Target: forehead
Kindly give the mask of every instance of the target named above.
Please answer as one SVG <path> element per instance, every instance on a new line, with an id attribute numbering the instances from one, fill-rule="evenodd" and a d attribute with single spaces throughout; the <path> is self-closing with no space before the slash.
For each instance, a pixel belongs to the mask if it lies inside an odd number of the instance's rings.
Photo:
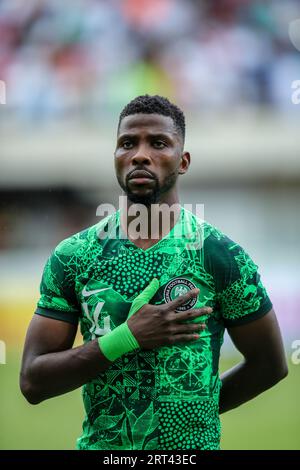
<path id="1" fill-rule="evenodd" d="M 127 116 L 121 120 L 119 129 L 118 134 L 131 133 L 138 133 L 145 130 L 151 133 L 166 133 L 170 134 L 177 135 L 178 133 L 173 120 L 170 116 L 166 116 L 158 114 L 144 114 L 140 113 Z"/>

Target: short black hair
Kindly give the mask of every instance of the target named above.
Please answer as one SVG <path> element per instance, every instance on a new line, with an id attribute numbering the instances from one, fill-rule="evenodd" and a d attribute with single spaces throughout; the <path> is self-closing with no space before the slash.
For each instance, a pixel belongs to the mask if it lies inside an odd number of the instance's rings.
<path id="1" fill-rule="evenodd" d="M 123 109 L 120 114 L 119 118 L 118 129 L 123 118 L 127 116 L 140 113 L 147 114 L 158 114 L 171 117 L 174 123 L 176 128 L 181 134 L 184 142 L 185 136 L 185 118 L 184 114 L 180 108 L 172 103 L 166 98 L 158 95 L 150 95 L 147 94 L 138 96 L 128 103 Z"/>

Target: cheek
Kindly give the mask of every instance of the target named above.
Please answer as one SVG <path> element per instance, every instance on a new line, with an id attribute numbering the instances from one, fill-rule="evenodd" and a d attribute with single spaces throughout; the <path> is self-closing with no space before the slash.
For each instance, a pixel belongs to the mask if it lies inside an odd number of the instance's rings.
<path id="1" fill-rule="evenodd" d="M 114 161 L 115 168 L 118 174 L 119 173 L 123 171 L 126 165 L 126 159 L 124 157 L 116 155 Z"/>
<path id="2" fill-rule="evenodd" d="M 165 174 L 169 174 L 172 173 L 178 169 L 180 161 L 181 160 L 176 157 L 172 156 L 168 156 L 161 160 L 160 169 L 161 167 L 161 173 Z"/>

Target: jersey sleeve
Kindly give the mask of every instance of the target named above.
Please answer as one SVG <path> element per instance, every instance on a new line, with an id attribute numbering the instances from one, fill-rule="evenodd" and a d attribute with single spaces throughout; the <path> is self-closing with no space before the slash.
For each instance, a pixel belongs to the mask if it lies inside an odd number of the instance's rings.
<path id="1" fill-rule="evenodd" d="M 217 232 L 217 236 L 213 235 L 208 245 L 210 245 L 208 260 L 209 268 L 214 278 L 216 293 L 216 298 L 226 327 L 236 326 L 248 323 L 262 317 L 269 312 L 272 307 L 271 301 L 261 281 L 258 271 L 258 267 L 243 248 L 231 240 L 220 232 Z"/>
<path id="2" fill-rule="evenodd" d="M 72 264 L 72 258 L 65 248 L 65 243 L 61 242 L 48 259 L 44 268 L 43 274 L 40 286 L 40 296 L 35 313 L 47 317 L 56 319 L 77 325 L 79 316 L 79 308 L 75 292 L 75 276 L 74 267 Z"/>

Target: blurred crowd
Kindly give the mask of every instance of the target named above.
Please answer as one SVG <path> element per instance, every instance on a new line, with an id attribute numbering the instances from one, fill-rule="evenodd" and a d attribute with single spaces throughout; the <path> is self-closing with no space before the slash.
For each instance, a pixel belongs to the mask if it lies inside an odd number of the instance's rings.
<path id="1" fill-rule="evenodd" d="M 25 121 L 42 122 L 61 117 L 98 118 L 99 114 L 117 110 L 135 95 L 147 92 L 163 94 L 176 101 L 187 110 L 224 110 L 260 104 L 284 111 L 290 106 L 291 80 L 300 79 L 300 53 L 293 45 L 289 37 L 289 23 L 300 17 L 300 0 L 267 0 L 261 1 L 239 0 L 50 0 L 0 0 L 0 80 L 5 81 L 7 88 L 7 110 Z"/>

